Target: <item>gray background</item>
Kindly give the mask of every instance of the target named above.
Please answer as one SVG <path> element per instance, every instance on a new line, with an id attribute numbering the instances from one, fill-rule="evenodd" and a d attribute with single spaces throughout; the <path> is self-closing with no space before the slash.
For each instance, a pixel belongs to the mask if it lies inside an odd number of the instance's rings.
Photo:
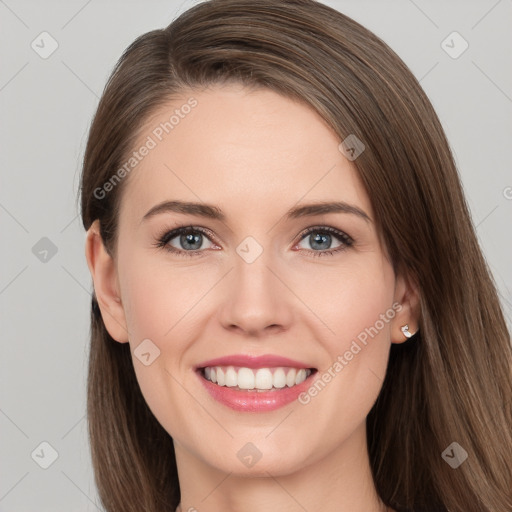
<path id="1" fill-rule="evenodd" d="M 1 438 L 0 511 L 100 511 L 91 470 L 85 416 L 85 392 L 91 282 L 84 256 L 84 236 L 76 202 L 80 164 L 92 115 L 110 71 L 124 49 L 141 33 L 165 26 L 195 1 L 46 1 L 0 0 L 1 39 L 0 100 L 2 150 L 0 154 L 0 221 L 2 237 L 0 284 L 1 330 L 2 334 L 0 424 Z M 454 152 L 482 248 L 493 272 L 510 326 L 512 296 L 511 241 L 512 178 L 511 174 L 512 96 L 511 38 L 512 0 L 446 1 L 407 0 L 385 1 L 337 1 L 326 2 L 373 30 L 399 54 L 416 75 L 436 108 Z M 469 43 L 469 48 L 457 58 L 450 57 L 440 44 L 455 30 Z M 56 51 L 45 60 L 31 48 L 32 40 L 42 46 L 39 34 L 47 30 L 59 45 Z M 46 441 L 59 455 L 46 470 L 39 466 L 52 462 L 51 450 L 39 444 Z M 451 53 L 461 50 L 461 41 L 450 39 Z M 47 38 L 44 49 L 51 48 Z"/>

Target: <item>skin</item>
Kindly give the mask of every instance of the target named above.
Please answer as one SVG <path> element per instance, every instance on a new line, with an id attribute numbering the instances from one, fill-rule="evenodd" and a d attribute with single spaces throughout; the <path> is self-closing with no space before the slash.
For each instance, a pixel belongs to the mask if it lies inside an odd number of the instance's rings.
<path id="1" fill-rule="evenodd" d="M 186 92 L 153 114 L 139 133 L 138 148 L 157 125 L 193 96 L 199 103 L 138 165 L 124 184 L 120 213 L 118 244 L 113 258 L 105 251 L 95 222 L 86 235 L 86 256 L 106 328 L 117 343 L 129 343 L 132 353 L 143 340 L 150 339 L 161 353 L 148 367 L 133 357 L 137 379 L 151 411 L 174 440 L 182 496 L 181 509 L 205 512 L 278 510 L 288 512 L 309 510 L 366 512 L 386 510 L 375 492 L 368 458 L 365 420 L 381 389 L 391 344 L 406 341 L 399 327 L 407 323 L 414 334 L 418 326 L 418 292 L 405 276 L 396 276 L 375 228 L 371 204 L 353 165 L 338 149 L 341 140 L 312 109 L 266 89 L 250 90 L 236 84 Z M 373 325 L 396 302 L 403 307 L 306 406 L 295 402 L 275 411 L 262 413 L 235 412 L 210 398 L 193 369 L 202 361 L 230 354 L 274 354 L 297 359 L 319 370 L 317 377 L 343 355 L 362 331 Z M 153 246 L 161 232 L 180 226 L 200 226 L 211 230 L 216 239 L 202 238 L 201 255 L 182 257 Z M 183 213 L 161 213 L 142 222 L 143 216 L 156 204 L 169 199 L 213 203 L 227 214 L 224 222 Z M 365 211 L 372 221 L 346 213 L 330 213 L 288 220 L 283 217 L 291 207 L 318 201 L 345 201 Z M 355 243 L 336 254 L 316 257 L 312 254 L 341 246 L 337 237 L 315 249 L 313 234 L 300 240 L 302 231 L 313 226 L 329 226 L 348 234 Z M 235 250 L 250 235 L 262 246 L 263 253 L 249 265 Z M 263 454 L 260 460 L 249 469 L 238 459 L 237 452 L 249 441 Z M 186 253 L 188 249 L 177 236 L 171 244 Z"/>

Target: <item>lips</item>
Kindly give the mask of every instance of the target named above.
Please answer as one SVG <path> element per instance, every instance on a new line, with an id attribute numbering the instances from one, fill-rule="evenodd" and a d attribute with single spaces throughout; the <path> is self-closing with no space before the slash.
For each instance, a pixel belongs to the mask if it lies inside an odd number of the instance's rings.
<path id="1" fill-rule="evenodd" d="M 254 369 L 263 368 L 290 367 L 300 369 L 314 369 L 309 365 L 299 361 L 280 356 L 268 354 L 259 356 L 254 356 L 239 354 L 235 354 L 206 361 L 196 366 L 196 370 L 206 368 L 204 367 L 227 366 L 232 366 L 250 368 Z"/>
<path id="2" fill-rule="evenodd" d="M 280 356 L 272 355 L 253 356 L 245 355 L 232 355 L 205 361 L 196 367 L 196 372 L 207 391 L 214 399 L 234 410 L 248 412 L 261 412 L 274 410 L 293 402 L 311 383 L 313 376 L 318 370 L 302 362 Z"/>

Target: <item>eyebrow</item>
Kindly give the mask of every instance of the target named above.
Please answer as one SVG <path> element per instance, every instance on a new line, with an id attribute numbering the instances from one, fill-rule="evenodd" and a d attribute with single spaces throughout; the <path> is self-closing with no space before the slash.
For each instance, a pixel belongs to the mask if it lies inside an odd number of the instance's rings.
<path id="1" fill-rule="evenodd" d="M 159 214 L 171 212 L 194 215 L 224 222 L 226 220 L 226 216 L 222 210 L 215 206 L 204 203 L 187 202 L 176 200 L 165 201 L 154 206 L 144 215 L 141 222 Z M 366 212 L 358 207 L 341 201 L 342 202 L 318 202 L 295 207 L 291 209 L 286 213 L 285 217 L 289 220 L 307 216 L 311 216 L 332 213 L 343 213 L 355 215 L 369 223 L 373 222 Z"/>

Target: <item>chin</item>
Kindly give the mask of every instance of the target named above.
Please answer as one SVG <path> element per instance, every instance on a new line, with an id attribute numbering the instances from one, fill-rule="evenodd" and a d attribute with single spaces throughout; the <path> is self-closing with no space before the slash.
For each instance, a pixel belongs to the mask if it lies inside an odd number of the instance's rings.
<path id="1" fill-rule="evenodd" d="M 232 474 L 241 477 L 268 477 L 269 475 L 276 476 L 285 476 L 294 473 L 299 469 L 307 465 L 304 455 L 304 451 L 292 448 L 301 444 L 294 443 L 288 443 L 284 454 L 283 449 L 270 446 L 264 448 L 263 443 L 259 443 L 261 450 L 256 447 L 257 443 L 248 443 L 237 443 L 237 448 L 228 448 L 220 454 L 213 454 L 205 458 L 210 464 L 223 472 Z M 231 452 L 234 456 L 226 457 L 226 452 Z"/>

